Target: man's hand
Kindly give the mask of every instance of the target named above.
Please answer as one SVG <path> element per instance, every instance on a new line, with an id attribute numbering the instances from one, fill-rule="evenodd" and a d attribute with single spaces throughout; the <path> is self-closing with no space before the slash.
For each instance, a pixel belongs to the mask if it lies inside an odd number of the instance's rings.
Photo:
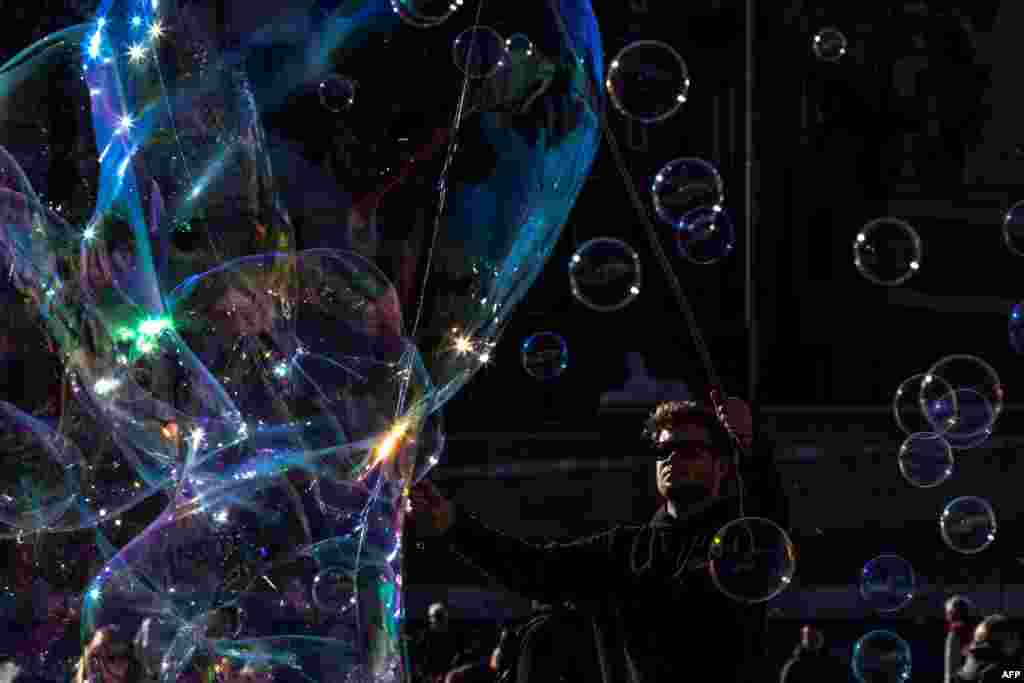
<path id="1" fill-rule="evenodd" d="M 449 500 L 443 497 L 435 485 L 427 479 L 423 479 L 410 490 L 407 511 L 408 516 L 412 519 L 416 532 L 425 536 L 441 536 L 451 527 L 455 520 L 455 507 Z"/>
<path id="2" fill-rule="evenodd" d="M 725 400 L 725 421 L 731 431 L 745 449 L 749 449 L 753 443 L 753 427 L 751 410 L 748 404 L 740 398 L 730 397 Z"/>
<path id="3" fill-rule="evenodd" d="M 749 405 L 740 398 L 732 397 L 722 400 L 713 392 L 712 400 L 717 418 L 727 432 L 736 439 L 745 450 L 749 450 L 753 443 L 753 428 L 751 411 Z"/>

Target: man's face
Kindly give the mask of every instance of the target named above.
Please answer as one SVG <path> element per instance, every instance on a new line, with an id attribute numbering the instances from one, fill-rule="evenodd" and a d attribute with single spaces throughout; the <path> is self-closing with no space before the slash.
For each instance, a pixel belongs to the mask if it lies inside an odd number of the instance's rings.
<path id="1" fill-rule="evenodd" d="M 683 423 L 659 432 L 657 439 L 657 447 L 660 453 L 656 465 L 656 482 L 658 493 L 670 500 L 678 500 L 681 490 L 693 491 L 697 484 L 703 491 L 703 497 L 718 495 L 727 467 L 716 451 L 709 431 L 704 425 Z"/>

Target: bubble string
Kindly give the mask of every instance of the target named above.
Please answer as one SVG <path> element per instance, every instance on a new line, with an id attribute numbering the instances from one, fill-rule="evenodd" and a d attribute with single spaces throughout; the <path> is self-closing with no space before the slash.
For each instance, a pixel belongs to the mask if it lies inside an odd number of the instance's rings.
<path id="1" fill-rule="evenodd" d="M 368 195 L 356 203 L 355 210 L 360 219 L 365 220 L 367 216 L 377 209 L 381 202 L 387 195 L 405 182 L 414 169 L 417 163 L 432 158 L 439 148 L 451 139 L 453 132 L 450 128 L 438 128 L 435 132 L 433 139 L 417 151 L 415 155 L 405 163 L 399 172 L 392 178 L 388 179 L 380 189 Z"/>
<path id="2" fill-rule="evenodd" d="M 420 290 L 416 313 L 409 335 L 415 339 L 421 321 L 426 299 L 427 283 L 430 276 L 434 253 L 447 203 L 446 204 L 448 178 L 457 148 L 457 133 L 462 121 L 469 89 L 471 69 L 467 68 L 463 78 L 458 102 L 452 124 L 445 136 L 440 131 L 436 133 L 430 145 L 425 148 L 425 153 L 432 154 L 437 147 L 447 142 L 447 152 L 438 181 L 439 199 L 426 260 L 425 268 Z M 405 397 L 409 383 L 408 379 L 401 385 L 401 395 L 396 405 L 396 417 L 405 408 Z M 473 25 L 479 25 L 485 1 L 481 0 L 478 5 Z M 467 57 L 467 64 L 472 64 L 476 42 L 472 40 Z M 403 494 L 407 496 L 413 482 L 410 478 Z M 441 405 L 440 396 L 435 396 L 432 402 L 437 406 Z M 396 187 L 397 183 L 387 184 L 385 192 Z M 411 167 L 408 163 L 402 172 Z M 404 174 L 400 174 L 400 178 L 404 179 Z M 371 195 L 371 200 L 377 195 Z M 422 476 L 427 476 L 425 471 Z"/>
<path id="3" fill-rule="evenodd" d="M 624 157 L 609 123 L 607 112 L 599 104 L 600 99 L 596 91 L 596 86 L 590 78 L 582 79 L 584 86 L 583 96 L 587 98 L 592 109 L 598 114 L 601 126 L 617 167 L 623 178 L 636 214 L 647 233 L 649 243 L 667 280 L 682 313 L 710 386 L 708 396 L 717 417 L 729 435 L 733 448 L 733 463 L 738 486 L 740 518 L 745 516 L 744 495 L 744 484 L 740 466 L 745 453 L 745 448 L 733 430 L 723 418 L 724 410 L 722 383 L 697 320 L 695 313 L 658 239 L 657 232 L 637 191 L 633 177 L 626 165 Z M 557 0 L 547 0 L 568 48 L 572 51 L 575 59 L 579 62 L 572 36 L 559 9 Z"/>
<path id="4" fill-rule="evenodd" d="M 447 152 L 438 183 L 439 187 L 439 204 L 435 217 L 431 241 L 427 253 L 426 268 L 418 302 L 416 314 L 411 331 L 411 335 L 414 339 L 418 330 L 424 308 L 426 295 L 426 282 L 430 275 L 433 256 L 446 205 L 448 175 L 452 166 L 457 146 L 455 142 L 458 129 L 461 124 L 469 87 L 471 70 L 467 69 L 463 79 L 460 95 L 453 122 L 448 135 L 448 147 Z M 480 0 L 473 25 L 479 25 L 485 1 Z M 471 41 L 470 50 L 467 57 L 467 63 L 472 64 L 473 52 L 475 48 L 475 41 Z"/>

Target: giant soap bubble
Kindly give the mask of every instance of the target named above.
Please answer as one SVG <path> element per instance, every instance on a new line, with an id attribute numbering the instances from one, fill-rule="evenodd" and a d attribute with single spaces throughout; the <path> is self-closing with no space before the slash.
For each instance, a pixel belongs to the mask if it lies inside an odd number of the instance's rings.
<path id="1" fill-rule="evenodd" d="M 596 155 L 603 58 L 596 23 L 588 0 L 526 3 L 486 21 L 530 36 L 532 49 L 501 55 L 495 73 L 471 79 L 452 62 L 452 47 L 477 8 L 379 0 L 284 2 L 264 16 L 252 3 L 203 0 L 102 1 L 92 21 L 47 37 L 0 68 L 0 260 L 20 294 L 35 306 L 64 373 L 66 400 L 55 414 L 4 403 L 3 422 L 34 461 L 30 487 L 5 486 L 0 518 L 6 535 L 101 527 L 112 517 L 143 514 L 152 500 L 163 507 L 123 549 L 96 535 L 107 562 L 86 591 L 83 638 L 110 623 L 129 629 L 156 617 L 149 644 L 166 683 L 191 670 L 279 671 L 308 680 L 399 680 L 407 677 L 402 650 L 402 503 L 409 484 L 435 464 L 444 443 L 440 409 L 483 365 L 513 310 L 548 259 Z"/>

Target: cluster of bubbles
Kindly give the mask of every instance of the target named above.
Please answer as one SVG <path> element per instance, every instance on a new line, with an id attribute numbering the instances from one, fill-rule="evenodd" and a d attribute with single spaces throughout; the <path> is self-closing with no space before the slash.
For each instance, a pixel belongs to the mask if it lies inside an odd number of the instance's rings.
<path id="1" fill-rule="evenodd" d="M 912 375 L 902 382 L 895 392 L 892 407 L 896 423 L 905 436 L 896 454 L 899 473 L 912 487 L 924 489 L 937 487 L 951 479 L 955 470 L 955 455 L 979 447 L 989 440 L 1002 409 L 1005 391 L 995 370 L 981 358 L 964 354 L 944 357 L 923 373 Z M 902 218 L 887 216 L 870 220 L 857 233 L 853 241 L 854 264 L 860 274 L 872 284 L 899 287 L 919 272 L 922 262 L 922 241 L 915 227 Z M 988 501 L 978 496 L 964 496 L 949 500 L 940 512 L 938 522 L 940 537 L 948 548 L 965 556 L 982 552 L 994 542 L 997 529 L 996 514 Z M 865 564 L 860 575 L 860 593 L 866 605 L 880 614 L 898 611 L 912 602 L 916 591 L 915 572 L 906 559 L 892 554 L 876 557 Z M 910 646 L 894 632 L 873 631 L 859 640 L 854 649 L 853 672 L 859 680 L 907 680 L 911 674 Z M 835 26 L 818 29 L 811 41 L 812 52 L 819 61 L 836 64 L 848 53 L 848 38 Z M 1011 253 L 1024 256 L 1024 201 L 1012 206 L 1003 217 L 1002 237 Z M 1009 341 L 1018 354 L 1024 350 L 1024 308 L 1018 303 L 1009 313 Z"/>
<path id="2" fill-rule="evenodd" d="M 892 407 L 897 426 L 905 435 L 897 456 L 898 470 L 912 487 L 923 489 L 937 487 L 950 479 L 954 472 L 954 452 L 967 451 L 984 443 L 991 435 L 1002 409 L 1004 390 L 994 369 L 982 359 L 967 355 L 952 355 L 940 359 L 925 372 L 913 375 L 902 382 L 894 395 Z M 891 614 L 906 608 L 916 596 L 919 587 L 914 569 L 909 561 L 897 554 L 882 554 L 865 563 L 859 575 L 860 596 L 867 607 L 878 614 Z M 938 515 L 939 536 L 949 549 L 965 556 L 982 552 L 996 540 L 997 520 L 991 504 L 982 497 L 960 496 L 948 501 Z M 866 634 L 855 645 L 851 667 L 858 680 L 906 680 L 911 676 L 910 646 L 896 633 L 885 629 Z"/>
<path id="3" fill-rule="evenodd" d="M 309 680 L 405 681 L 402 529 L 408 488 L 435 465 L 445 444 L 440 409 L 487 361 L 509 316 L 544 267 L 597 153 L 599 101 L 583 97 L 587 82 L 602 83 L 600 37 L 589 1 L 565 0 L 515 14 L 525 31 L 506 39 L 485 25 L 456 31 L 445 25 L 463 2 L 412 0 L 346 2 L 332 10 L 310 2 L 310 28 L 290 44 L 275 35 L 281 18 L 236 11 L 261 29 L 225 46 L 202 4 L 103 0 L 94 20 L 49 36 L 0 67 L 0 108 L 27 118 L 17 133 L 0 125 L 0 262 L 62 367 L 65 400 L 58 410 L 0 402 L 0 451 L 17 456 L 22 469 L 0 482 L 0 521 L 5 539 L 94 529 L 103 566 L 87 585 L 81 610 L 84 639 L 109 623 L 133 630 L 146 616 L 165 680 L 173 680 L 217 656 L 233 666 L 270 666 Z M 566 352 L 556 335 L 529 343 L 530 371 L 547 378 L 565 369 Z M 72 148 L 77 184 L 72 191 L 48 181 L 49 151 Z M 134 533 L 123 545 L 110 540 L 124 520 Z M 430 221 L 409 221 L 409 206 L 425 208 Z M 68 118 L 55 127 L 42 123 L 53 110 Z M 62 83 L 63 108 L 46 99 Z M 376 217 L 394 227 L 382 241 Z"/>
<path id="4" fill-rule="evenodd" d="M 717 169 L 709 162 L 694 158 L 680 158 L 669 162 L 657 173 L 651 187 L 651 197 L 656 215 L 672 229 L 673 240 L 681 257 L 694 264 L 704 265 L 718 263 L 734 250 L 736 238 L 735 227 L 724 205 L 724 183 Z M 691 85 L 689 68 L 681 55 L 669 44 L 654 40 L 640 40 L 627 44 L 612 59 L 604 82 L 609 101 L 617 112 L 630 121 L 645 125 L 659 124 L 674 116 L 687 101 Z M 639 296 L 642 284 L 642 269 L 639 255 L 626 241 L 612 237 L 598 237 L 581 243 L 569 259 L 568 271 L 571 294 L 580 304 L 596 312 L 607 313 L 624 309 Z M 522 345 L 522 366 L 531 377 L 545 381 L 558 377 L 567 365 L 568 354 L 561 336 L 551 331 L 531 335 Z M 517 34 L 505 40 L 505 52 L 532 53 L 534 46 L 525 35 Z M 493 37 L 482 38 L 485 55 L 498 48 Z"/>
<path id="5" fill-rule="evenodd" d="M 907 435 L 899 450 L 899 467 L 905 479 L 914 487 L 929 488 L 940 485 L 952 476 L 954 467 L 953 451 L 968 451 L 987 442 L 1003 409 L 1004 388 L 994 368 L 978 356 L 955 354 L 939 360 L 927 372 L 913 375 L 902 382 L 896 391 L 893 400 L 893 412 L 898 426 Z"/>
<path id="6" fill-rule="evenodd" d="M 669 162 L 658 171 L 652 183 L 651 192 L 655 213 L 662 222 L 674 230 L 675 241 L 680 255 L 689 262 L 700 265 L 714 264 L 728 256 L 734 248 L 736 238 L 735 227 L 728 211 L 724 208 L 725 196 L 724 183 L 717 169 L 709 162 L 695 158 L 679 158 Z"/>
<path id="7" fill-rule="evenodd" d="M 695 158 L 678 158 L 668 162 L 655 174 L 650 190 L 654 211 L 658 218 L 672 229 L 677 248 L 682 258 L 699 265 L 717 263 L 729 255 L 735 247 L 735 229 L 730 216 L 724 208 L 724 184 L 718 171 L 710 162 Z M 642 40 L 631 43 L 621 50 L 611 62 L 605 83 L 610 103 L 628 120 L 647 125 L 660 123 L 675 115 L 687 100 L 691 84 L 690 73 L 686 63 L 675 49 L 660 41 Z M 628 303 L 632 289 L 619 297 Z M 619 248 L 625 257 L 632 250 Z M 571 269 L 581 260 L 574 257 Z M 626 258 L 619 261 L 628 264 L 630 259 Z"/>

